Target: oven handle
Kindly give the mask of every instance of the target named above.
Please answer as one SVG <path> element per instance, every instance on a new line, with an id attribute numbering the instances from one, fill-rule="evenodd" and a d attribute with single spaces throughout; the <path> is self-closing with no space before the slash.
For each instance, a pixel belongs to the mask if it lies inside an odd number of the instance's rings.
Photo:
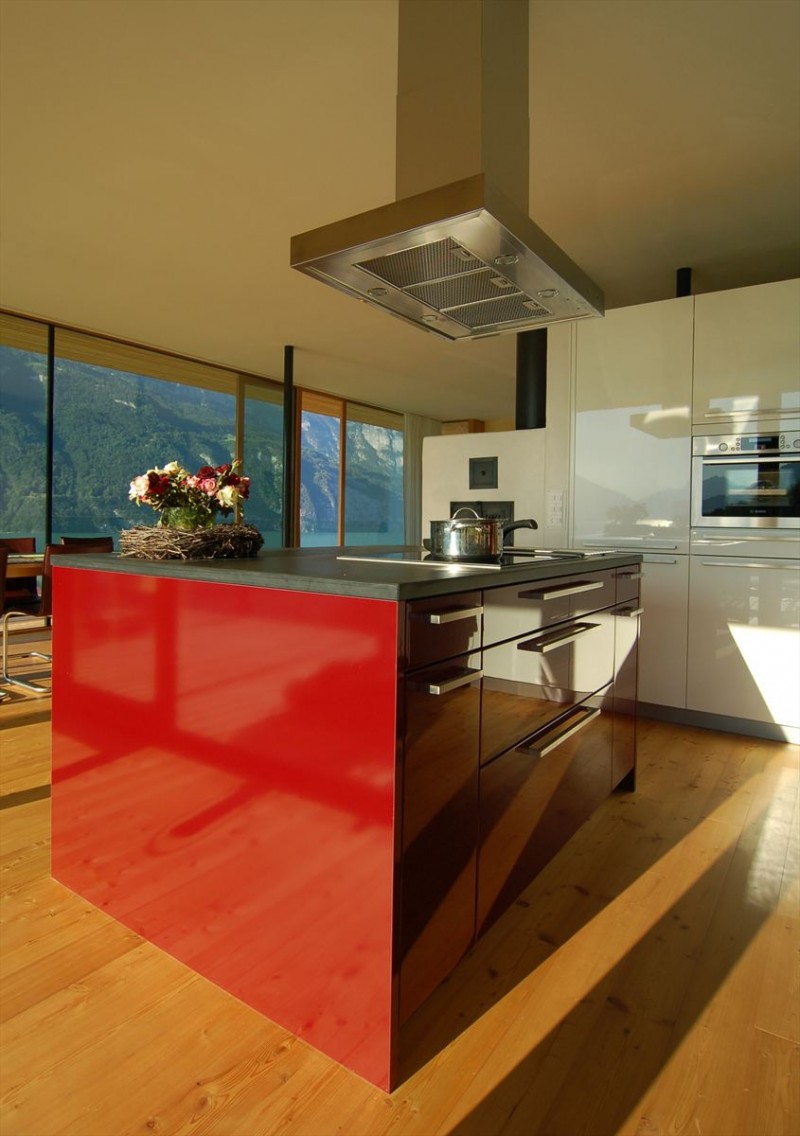
<path id="1" fill-rule="evenodd" d="M 434 696 L 441 696 L 466 685 L 470 684 L 483 677 L 483 671 L 479 669 L 464 668 L 463 672 L 451 678 L 445 679 L 439 682 L 410 682 L 412 688 Z"/>
<path id="2" fill-rule="evenodd" d="M 554 750 L 564 742 L 584 728 L 602 713 L 600 708 L 579 707 L 564 720 L 545 735 L 542 744 L 524 743 L 516 749 L 540 758 L 545 756 Z"/>
<path id="3" fill-rule="evenodd" d="M 415 613 L 415 617 L 430 624 L 439 625 L 479 616 L 483 613 L 483 607 L 481 606 L 466 608 L 455 608 L 437 612 L 421 613 Z"/>
<path id="4" fill-rule="evenodd" d="M 586 632 L 596 628 L 601 625 L 594 623 L 573 623 L 566 628 L 540 635 L 535 638 L 517 643 L 517 650 L 545 653 L 570 643 Z"/>
<path id="5" fill-rule="evenodd" d="M 697 460 L 703 463 L 750 464 L 777 464 L 783 462 L 791 462 L 800 461 L 800 455 L 787 452 L 781 453 L 774 451 L 754 451 L 751 455 L 742 457 L 722 454 L 716 454 L 696 455 Z"/>
<path id="6" fill-rule="evenodd" d="M 541 590 L 535 590 L 523 591 L 519 593 L 519 599 L 536 599 L 547 600 L 574 595 L 592 590 L 604 588 L 604 581 L 592 581 L 590 582 L 582 582 L 571 585 L 556 586 L 545 591 Z"/>

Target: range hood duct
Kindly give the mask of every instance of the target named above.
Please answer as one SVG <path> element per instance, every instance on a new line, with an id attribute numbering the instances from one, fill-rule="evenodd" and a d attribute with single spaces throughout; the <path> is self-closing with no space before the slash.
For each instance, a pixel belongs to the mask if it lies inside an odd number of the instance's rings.
<path id="1" fill-rule="evenodd" d="M 516 352 L 516 403 L 515 428 L 519 430 L 544 428 L 546 424 L 547 372 L 547 327 L 522 332 L 517 335 Z"/>
<path id="2" fill-rule="evenodd" d="M 478 338 L 604 314 L 604 294 L 529 217 L 528 0 L 399 0 L 396 197 L 395 202 L 293 237 L 290 258 L 293 268 L 448 340 Z"/>

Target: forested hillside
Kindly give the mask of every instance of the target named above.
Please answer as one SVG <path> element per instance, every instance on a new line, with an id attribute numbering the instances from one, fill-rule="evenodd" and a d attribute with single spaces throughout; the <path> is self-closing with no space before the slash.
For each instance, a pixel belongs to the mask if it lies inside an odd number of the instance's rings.
<path id="1" fill-rule="evenodd" d="M 218 465 L 235 457 L 235 399 L 230 395 L 58 359 L 54 389 L 54 532 L 115 533 L 131 524 L 156 523 L 157 513 L 128 501 L 128 486 L 133 476 L 175 459 L 192 471 L 202 464 Z M 45 487 L 45 378 L 41 356 L 0 347 L 0 531 L 36 532 L 42 529 Z M 402 492 L 398 493 L 398 469 L 402 469 L 402 435 L 357 423 L 348 432 L 347 526 L 354 531 L 373 532 L 385 529 L 387 516 L 402 524 Z M 251 478 L 251 495 L 244 517 L 266 533 L 281 533 L 282 483 L 282 411 L 278 405 L 254 402 L 247 405 L 245 471 Z M 332 420 L 311 414 L 304 423 L 301 532 L 335 533 L 338 490 L 338 430 L 331 427 Z"/>

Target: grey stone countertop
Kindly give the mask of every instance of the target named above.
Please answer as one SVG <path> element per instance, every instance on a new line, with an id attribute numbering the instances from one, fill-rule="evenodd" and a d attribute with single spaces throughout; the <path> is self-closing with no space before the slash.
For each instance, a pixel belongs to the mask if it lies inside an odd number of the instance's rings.
<path id="1" fill-rule="evenodd" d="M 614 552 L 584 558 L 527 559 L 520 564 L 498 570 L 479 563 L 460 563 L 432 566 L 387 562 L 377 563 L 338 559 L 339 556 L 370 555 L 392 551 L 419 552 L 416 548 L 393 546 L 349 548 L 280 549 L 263 550 L 253 559 L 175 560 L 147 560 L 111 554 L 79 554 L 59 557 L 53 570 L 70 569 L 99 570 L 165 578 L 198 580 L 213 583 L 402 601 L 576 574 L 640 563 L 642 558 L 640 553 Z"/>

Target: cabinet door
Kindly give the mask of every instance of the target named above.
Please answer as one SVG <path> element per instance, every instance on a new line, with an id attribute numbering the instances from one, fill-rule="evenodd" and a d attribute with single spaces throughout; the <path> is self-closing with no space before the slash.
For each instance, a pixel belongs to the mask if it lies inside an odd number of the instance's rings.
<path id="1" fill-rule="evenodd" d="M 690 587 L 689 652 L 687 706 L 692 710 L 794 728 L 800 727 L 800 566 L 789 561 L 764 561 L 696 555 L 691 558 Z"/>
<path id="2" fill-rule="evenodd" d="M 653 545 L 680 548 L 689 539 L 690 464 L 693 298 L 685 298 L 609 311 L 603 320 L 581 322 L 577 327 L 574 498 L 573 502 L 574 538 L 578 544 L 595 542 L 623 546 Z"/>
<path id="3" fill-rule="evenodd" d="M 410 668 L 416 668 L 480 649 L 482 629 L 482 596 L 480 591 L 462 593 L 452 596 L 437 597 L 409 602 L 406 606 L 406 627 L 405 648 L 401 650 L 401 663 Z"/>
<path id="4" fill-rule="evenodd" d="M 480 837 L 477 928 L 479 934 L 495 921 L 611 791 L 611 760 L 613 736 L 613 716 L 602 708 L 609 698 L 610 688 L 575 708 L 559 722 L 526 743 L 499 756 L 480 770 Z"/>
<path id="5" fill-rule="evenodd" d="M 686 681 L 689 591 L 689 556 L 644 553 L 642 568 L 641 595 L 642 608 L 638 684 L 639 700 L 644 703 L 681 708 L 686 707 Z"/>
<path id="6" fill-rule="evenodd" d="M 638 653 L 641 610 L 638 595 L 614 608 L 615 636 L 615 671 L 611 705 L 613 723 L 612 787 L 616 787 L 625 779 L 625 788 L 633 789 L 635 780 Z"/>
<path id="7" fill-rule="evenodd" d="M 451 971 L 474 940 L 478 790 L 478 751 L 480 704 L 480 653 L 408 675 L 405 682 L 406 718 L 403 779 L 402 862 L 400 933 L 400 1021 L 405 1020 Z"/>
<path id="8" fill-rule="evenodd" d="M 750 287 L 700 295 L 695 300 L 694 380 L 693 420 L 710 428 L 709 432 L 722 423 L 729 425 L 738 418 L 761 415 L 766 416 L 798 412 L 800 405 L 798 378 L 800 371 L 800 280 L 791 280 Z"/>

